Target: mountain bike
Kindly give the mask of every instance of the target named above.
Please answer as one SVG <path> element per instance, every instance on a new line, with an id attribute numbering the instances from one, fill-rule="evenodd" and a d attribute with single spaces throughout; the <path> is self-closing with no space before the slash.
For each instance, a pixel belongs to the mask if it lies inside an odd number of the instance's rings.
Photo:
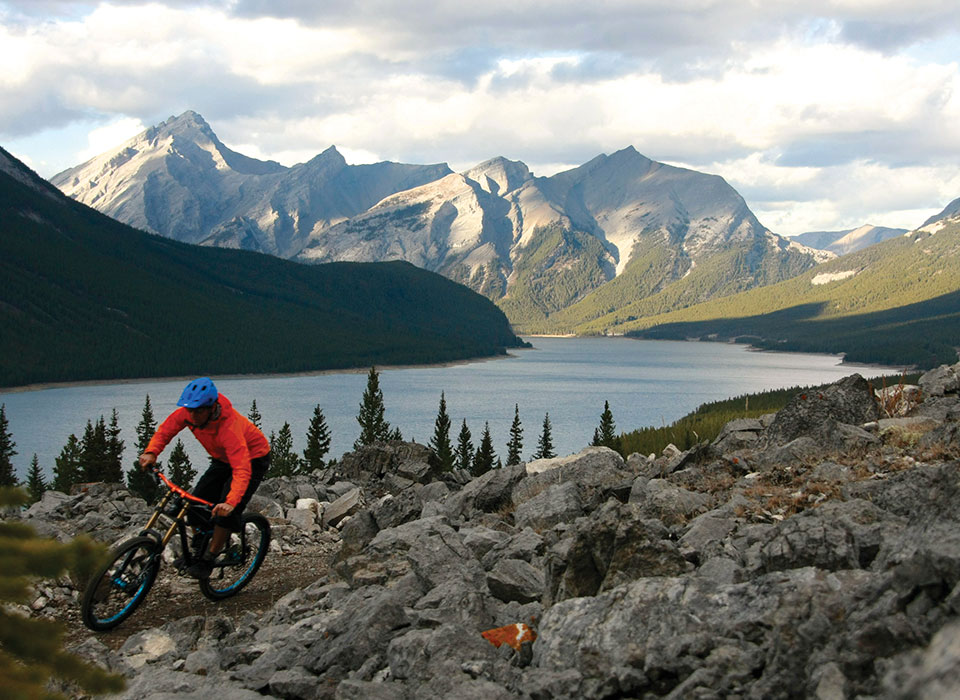
<path id="1" fill-rule="evenodd" d="M 130 616 L 145 599 L 158 575 L 167 545 L 178 534 L 181 555 L 172 563 L 181 576 L 208 547 L 213 528 L 211 511 L 215 504 L 197 497 L 172 482 L 155 467 L 153 472 L 158 484 L 162 481 L 167 490 L 156 506 L 146 525 L 138 535 L 115 546 L 111 551 L 109 560 L 91 577 L 85 589 L 81 607 L 84 624 L 94 631 L 104 631 L 114 628 Z M 200 591 L 208 598 L 215 601 L 233 596 L 249 583 L 260 567 L 268 551 L 271 534 L 269 522 L 263 515 L 244 513 L 241 518 L 241 530 L 232 534 L 213 563 L 214 568 L 209 578 L 199 580 Z M 191 542 L 187 530 L 187 512 L 193 512 L 206 525 L 196 531 Z"/>

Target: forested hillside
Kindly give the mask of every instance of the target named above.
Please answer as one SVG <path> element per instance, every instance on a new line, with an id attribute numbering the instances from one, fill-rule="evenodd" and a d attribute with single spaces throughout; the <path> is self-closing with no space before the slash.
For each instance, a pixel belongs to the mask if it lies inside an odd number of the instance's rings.
<path id="1" fill-rule="evenodd" d="M 735 338 L 762 348 L 811 352 L 846 353 L 846 360 L 927 367 L 956 362 L 960 335 L 960 219 L 954 217 L 824 264 L 785 282 L 668 313 L 654 305 L 651 299 L 602 318 L 591 325 L 577 328 L 582 332 L 620 332 L 648 338 Z"/>
<path id="2" fill-rule="evenodd" d="M 494 355 L 520 343 L 502 312 L 490 301 L 440 276 L 403 263 L 303 265 L 260 254 L 187 245 L 136 230 L 68 199 L 0 148 L 0 335 L 0 386 L 59 381 L 201 374 L 293 372 L 399 363 L 425 363 Z"/>

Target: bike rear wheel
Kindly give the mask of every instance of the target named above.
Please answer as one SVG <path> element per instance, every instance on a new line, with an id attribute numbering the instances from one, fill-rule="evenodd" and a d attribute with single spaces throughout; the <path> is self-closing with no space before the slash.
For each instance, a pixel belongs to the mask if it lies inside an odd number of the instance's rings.
<path id="1" fill-rule="evenodd" d="M 82 600 L 82 616 L 85 626 L 96 631 L 104 631 L 114 628 L 131 615 L 142 602 L 151 588 L 159 572 L 161 548 L 153 538 L 144 536 L 130 539 L 120 544 L 111 552 L 112 558 L 98 570 L 88 582 Z"/>
<path id="2" fill-rule="evenodd" d="M 233 596 L 249 583 L 260 567 L 268 551 L 271 537 L 270 525 L 266 518 L 258 514 L 244 514 L 241 521 L 242 532 L 232 533 L 221 555 L 215 560 L 213 570 L 209 578 L 200 581 L 201 592 L 211 600 L 219 600 Z"/>

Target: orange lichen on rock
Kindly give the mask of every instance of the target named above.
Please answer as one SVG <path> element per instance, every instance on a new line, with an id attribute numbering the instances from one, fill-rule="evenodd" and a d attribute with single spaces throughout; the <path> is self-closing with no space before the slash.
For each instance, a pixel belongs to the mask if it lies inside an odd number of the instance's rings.
<path id="1" fill-rule="evenodd" d="M 498 648 L 505 643 L 514 649 L 519 651 L 523 643 L 533 642 L 537 636 L 534 630 L 525 623 L 516 623 L 513 624 L 489 630 L 482 632 L 482 636 Z"/>

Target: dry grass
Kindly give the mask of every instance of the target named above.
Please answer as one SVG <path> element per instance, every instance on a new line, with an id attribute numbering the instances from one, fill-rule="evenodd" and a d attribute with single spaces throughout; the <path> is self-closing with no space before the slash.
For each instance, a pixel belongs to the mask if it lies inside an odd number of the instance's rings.
<path id="1" fill-rule="evenodd" d="M 905 373 L 900 376 L 898 384 L 891 387 L 887 385 L 886 377 L 882 377 L 882 388 L 878 391 L 874 390 L 874 395 L 878 403 L 879 408 L 882 415 L 889 418 L 907 415 L 915 406 L 923 401 L 922 391 L 910 392 L 906 390 Z"/>
<path id="2" fill-rule="evenodd" d="M 760 482 L 744 490 L 742 495 L 752 502 L 750 507 L 742 506 L 737 509 L 736 515 L 754 521 L 779 521 L 819 505 L 830 500 L 838 500 L 841 496 L 841 483 L 828 481 L 807 482 L 782 484 Z"/>

